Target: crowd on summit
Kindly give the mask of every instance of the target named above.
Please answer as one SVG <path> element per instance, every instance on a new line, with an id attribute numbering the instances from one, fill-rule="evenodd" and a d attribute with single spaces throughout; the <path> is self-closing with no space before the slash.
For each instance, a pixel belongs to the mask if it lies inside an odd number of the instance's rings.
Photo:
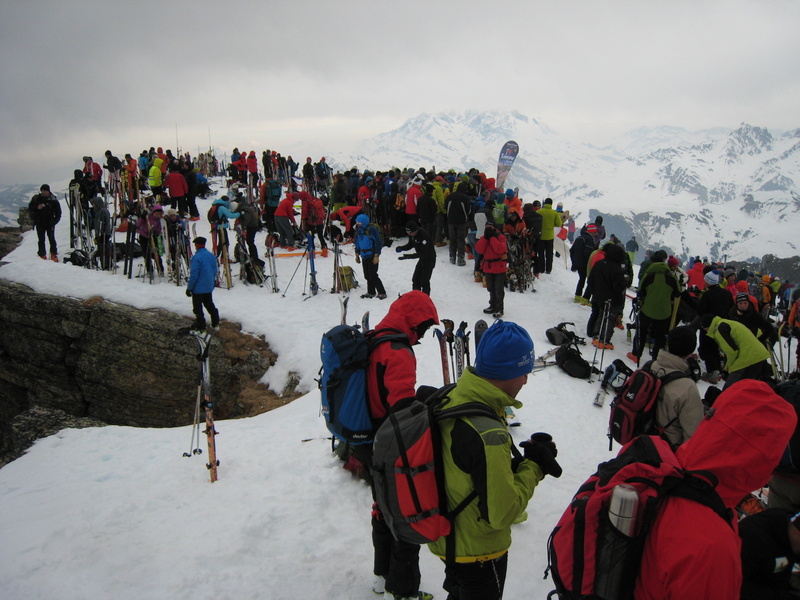
<path id="1" fill-rule="evenodd" d="M 505 188 L 476 168 L 463 171 L 420 168 L 336 171 L 323 159 L 301 163 L 272 150 L 233 151 L 226 165 L 209 152 L 196 157 L 156 147 L 119 159 L 106 150 L 103 165 L 85 156 L 70 185 L 70 215 L 81 214 L 101 256 L 101 268 L 109 268 L 118 256 L 111 246 L 111 231 L 135 231 L 141 248 L 149 248 L 148 273 L 158 268 L 165 247 L 156 241 L 163 236 L 188 236 L 189 223 L 201 219 L 196 200 L 213 195 L 209 178 L 224 178 L 225 193 L 212 201 L 208 217 L 213 252 L 206 251 L 207 237 L 197 236 L 183 246 L 192 265 L 186 293 L 194 298 L 195 328 L 205 329 L 204 309 L 216 329 L 221 318 L 211 299 L 223 266 L 241 259 L 226 252 L 229 231 L 235 230 L 247 260 L 263 269 L 256 240 L 265 231 L 266 244 L 290 251 L 305 246 L 310 232 L 314 251 L 326 259 L 329 249 L 351 244 L 367 285 L 362 298 L 386 299 L 389 294 L 380 276 L 381 258 L 391 246 L 400 260 L 417 260 L 409 292 L 392 304 L 385 321 L 417 341 L 439 319 L 430 297 L 437 257 L 464 271 L 464 281 L 486 287 L 488 305 L 483 312 L 499 320 L 506 315 L 506 293 L 531 289 L 549 278 L 562 258 L 577 278 L 573 302 L 587 307 L 585 333 L 599 351 L 613 350 L 616 330 L 633 334 L 632 350 L 625 356 L 634 368 L 647 368 L 660 374 L 685 373 L 662 388 L 656 418 L 662 434 L 678 452 L 703 454 L 705 441 L 691 441 L 712 412 L 719 393 L 725 414 L 753 381 L 775 383 L 781 373 L 798 372 L 799 343 L 794 365 L 777 365 L 775 347 L 793 335 L 800 341 L 800 288 L 777 278 L 694 256 L 686 264 L 663 249 L 647 250 L 635 277 L 634 266 L 640 245 L 634 236 L 625 242 L 606 230 L 602 214 L 578 227 L 574 215 L 550 197 L 525 202 L 517 189 Z M 468 514 L 467 537 L 459 542 L 459 561 L 445 568 L 445 587 L 453 600 L 502 598 L 512 523 L 522 518 L 534 488 L 547 475 L 560 476 L 555 444 L 547 433 L 534 434 L 514 464 L 509 454 L 509 436 L 499 435 L 497 448 L 486 441 L 496 427 L 470 419 L 445 433 L 448 456 L 462 471 L 461 492 L 478 482 L 484 496 Z M 516 396 L 533 367 L 531 336 L 515 324 L 498 320 L 477 352 L 476 363 L 459 382 L 453 396 L 456 403 L 478 398 L 501 411 L 505 405 L 517 406 Z M 791 515 L 800 511 L 800 474 L 774 472 L 770 481 L 770 512 L 743 526 L 745 567 L 729 565 L 736 583 L 752 568 L 745 583 L 760 591 L 756 547 L 787 555 L 788 565 L 798 561 L 800 522 Z M 419 589 L 418 548 L 398 547 L 373 514 L 375 590 L 389 600 L 432 597 Z M 384 384 L 383 375 L 395 368 L 416 370 L 412 354 L 387 343 L 375 357 L 369 372 L 370 402 L 382 397 L 378 413 L 414 394 L 414 379 Z M 59 262 L 54 230 L 61 219 L 61 206 L 45 183 L 28 204 L 38 238 L 38 256 Z M 645 551 L 643 567 L 652 579 L 636 584 L 641 597 L 691 597 L 661 593 L 656 573 L 670 562 L 658 563 L 655 544 L 667 544 L 664 526 Z M 717 391 L 701 398 L 696 383 L 700 376 Z M 433 552 L 444 559 L 446 548 L 433 545 Z M 692 520 L 671 514 L 683 526 Z M 788 581 L 783 568 L 780 585 Z"/>

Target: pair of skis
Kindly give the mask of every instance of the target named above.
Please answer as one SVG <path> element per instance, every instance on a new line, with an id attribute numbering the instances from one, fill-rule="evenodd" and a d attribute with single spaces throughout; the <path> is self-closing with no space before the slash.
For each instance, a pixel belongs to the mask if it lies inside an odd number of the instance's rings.
<path id="1" fill-rule="evenodd" d="M 199 363 L 199 377 L 190 451 L 183 453 L 184 458 L 203 453 L 199 446 L 200 430 L 200 412 L 202 407 L 204 414 L 206 428 L 203 432 L 207 437 L 208 459 L 206 466 L 210 474 L 210 479 L 213 484 L 217 479 L 217 469 L 219 462 L 216 456 L 215 437 L 218 433 L 215 429 L 213 414 L 213 405 L 210 398 L 210 379 L 209 358 L 211 335 L 208 331 L 200 332 L 191 331 L 190 333 L 198 342 L 200 349 L 197 359 Z"/>
<path id="2" fill-rule="evenodd" d="M 468 326 L 467 321 L 462 321 L 457 329 L 455 329 L 455 322 L 449 319 L 442 319 L 443 330 L 436 329 L 435 334 L 439 342 L 444 385 L 451 384 L 451 372 L 456 380 L 461 376 L 465 367 L 471 366 L 470 351 L 469 347 L 471 332 L 466 331 Z M 483 327 L 480 331 L 480 336 L 486 328 L 486 321 L 479 321 L 475 327 L 477 344 L 479 324 L 483 323 Z"/>

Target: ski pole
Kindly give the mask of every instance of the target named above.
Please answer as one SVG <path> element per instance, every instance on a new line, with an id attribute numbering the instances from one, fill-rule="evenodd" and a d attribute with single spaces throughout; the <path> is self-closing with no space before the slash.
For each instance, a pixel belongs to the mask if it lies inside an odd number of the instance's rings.
<path id="1" fill-rule="evenodd" d="M 610 323 L 611 299 L 605 300 L 603 325 L 601 327 L 601 336 L 605 338 L 610 336 L 607 331 Z M 603 347 L 601 350 L 599 372 L 603 373 L 604 354 L 606 347 L 606 342 L 603 340 Z M 598 348 L 599 346 L 601 342 L 598 342 Z"/>
<path id="2" fill-rule="evenodd" d="M 300 259 L 300 260 L 297 265 L 292 276 L 289 281 L 283 294 L 282 293 L 282 297 L 285 297 L 289 287 L 291 284 L 299 268 L 299 267 L 303 262 L 305 258 L 307 251 L 307 249 L 306 249 Z"/>
<path id="3" fill-rule="evenodd" d="M 194 415 L 189 452 L 184 452 L 183 457 L 190 457 L 194 455 L 202 453 L 202 449 L 199 448 L 199 425 L 200 403 L 202 395 L 202 372 L 201 375 L 201 380 L 198 386 L 195 410 Z"/>

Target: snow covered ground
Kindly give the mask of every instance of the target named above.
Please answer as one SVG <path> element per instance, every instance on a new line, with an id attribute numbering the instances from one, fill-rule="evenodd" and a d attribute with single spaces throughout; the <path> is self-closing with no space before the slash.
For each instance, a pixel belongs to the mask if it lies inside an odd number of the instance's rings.
<path id="1" fill-rule="evenodd" d="M 190 448 L 191 428 L 151 429 L 116 427 L 64 431 L 37 442 L 29 452 L 0 471 L 0 596 L 11 599 L 81 600 L 91 598 L 140 599 L 372 599 L 369 488 L 346 472 L 330 450 L 315 382 L 320 364 L 318 350 L 321 333 L 339 322 L 339 296 L 324 291 L 313 297 L 304 296 L 304 264 L 294 257 L 278 259 L 280 294 L 237 281 L 233 290 L 219 290 L 213 295 L 224 319 L 240 322 L 245 331 L 263 335 L 280 357 L 263 380 L 280 391 L 289 372 L 298 371 L 304 396 L 286 406 L 252 418 L 218 422 L 217 450 L 220 463 L 218 483 L 210 484 L 203 455 L 185 459 L 181 454 Z M 560 479 L 545 478 L 528 506 L 529 520 L 514 527 L 505 599 L 544 598 L 553 583 L 541 580 L 546 564 L 546 539 L 576 490 L 601 462 L 611 458 L 606 437 L 608 409 L 591 405 L 599 384 L 573 379 L 554 366 L 534 374 L 518 396 L 525 406 L 516 412 L 521 426 L 510 430 L 518 443 L 536 431 L 549 431 L 557 442 L 564 473 Z M 162 307 L 191 317 L 191 304 L 182 289 L 166 282 L 156 285 L 37 258 L 35 233 L 30 231 L 0 269 L 1 278 L 25 283 L 42 292 L 82 298 L 98 295 L 140 308 Z M 572 302 L 576 280 L 561 258 L 553 272 L 536 283 L 537 293 L 506 293 L 505 318 L 525 326 L 533 337 L 537 356 L 550 349 L 544 330 L 562 321 L 574 321 L 581 335 L 590 311 Z M 475 324 L 488 302 L 488 292 L 472 279 L 472 268 L 450 265 L 446 248 L 439 248 L 431 294 L 441 317 Z M 363 287 L 350 293 L 349 322 L 357 322 L 368 309 L 373 327 L 385 315 L 392 299 L 409 290 L 415 261 L 398 261 L 393 247 L 383 250 L 380 272 L 390 299 L 361 299 L 365 283 L 348 247 L 343 262 L 354 266 Z M 438 345 L 430 332 L 416 348 L 419 384 L 442 384 Z M 442 563 L 424 548 L 421 552 L 422 588 L 444 600 Z M 333 256 L 316 259 L 321 288 L 331 288 Z M 606 352 L 604 364 L 624 356 L 630 347 L 619 330 L 615 337 L 616 350 Z M 69 247 L 66 218 L 57 231 L 62 255 Z M 204 216 L 211 199 L 197 202 Z M 595 349 L 589 344 L 583 354 L 590 360 Z M 299 263 L 298 273 L 287 291 L 288 280 Z M 199 222 L 198 235 L 207 231 L 207 223 Z"/>

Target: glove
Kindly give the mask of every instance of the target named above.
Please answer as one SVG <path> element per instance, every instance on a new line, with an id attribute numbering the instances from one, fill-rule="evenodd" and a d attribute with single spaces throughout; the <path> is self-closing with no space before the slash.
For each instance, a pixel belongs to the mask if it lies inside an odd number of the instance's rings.
<path id="1" fill-rule="evenodd" d="M 185 295 L 188 297 L 192 297 L 193 292 L 191 290 L 187 289 L 186 288 Z"/>
<path id="2" fill-rule="evenodd" d="M 395 249 L 396 253 L 401 253 L 403 251 L 401 247 L 398 247 Z"/>
<path id="3" fill-rule="evenodd" d="M 409 255 L 402 255 L 397 258 L 400 260 L 404 260 L 409 259 L 412 257 Z"/>
<path id="4" fill-rule="evenodd" d="M 560 477 L 562 473 L 562 468 L 555 459 L 557 455 L 557 449 L 550 434 L 540 432 L 532 435 L 530 439 L 520 443 L 520 447 L 524 449 L 524 457 L 538 464 L 545 475 L 551 475 L 556 478 Z"/>
<path id="5" fill-rule="evenodd" d="M 489 226 L 485 228 L 484 235 L 485 238 L 490 239 L 496 235 L 497 233 L 496 229 L 493 227 Z"/>
<path id="6" fill-rule="evenodd" d="M 379 262 L 380 256 L 375 254 L 372 260 L 373 264 L 377 265 Z"/>
<path id="7" fill-rule="evenodd" d="M 361 263 L 360 255 L 357 254 L 355 258 L 356 263 L 359 264 Z"/>

